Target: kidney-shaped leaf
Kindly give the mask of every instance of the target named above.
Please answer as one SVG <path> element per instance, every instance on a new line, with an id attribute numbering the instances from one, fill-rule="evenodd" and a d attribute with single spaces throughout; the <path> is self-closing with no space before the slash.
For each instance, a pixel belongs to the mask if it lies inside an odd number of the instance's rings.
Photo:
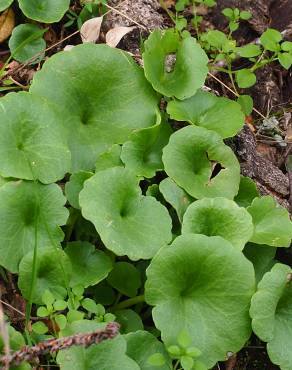
<path id="1" fill-rule="evenodd" d="M 71 206 L 77 209 L 80 209 L 79 200 L 79 194 L 83 187 L 85 181 L 90 178 L 93 174 L 92 172 L 86 171 L 80 171 L 71 175 L 70 179 L 65 185 L 65 194 L 67 198 L 67 199 Z"/>
<path id="2" fill-rule="evenodd" d="M 171 220 L 166 208 L 155 199 L 148 196 L 142 196 L 137 180 L 132 172 L 121 167 L 116 167 L 97 172 L 93 177 L 86 181 L 83 189 L 80 194 L 79 199 L 83 216 L 93 223 L 106 247 L 118 255 L 126 255 L 133 260 L 152 258 L 157 251 L 171 240 Z"/>
<path id="3" fill-rule="evenodd" d="M 154 176 L 157 170 L 163 170 L 162 155 L 162 149 L 167 144 L 172 131 L 169 124 L 162 122 L 152 127 L 143 129 L 136 131 L 131 135 L 130 140 L 124 144 L 122 148 L 121 159 L 125 163 L 125 167 L 133 171 L 136 175 L 150 178 Z"/>
<path id="4" fill-rule="evenodd" d="M 179 99 L 184 99 L 194 95 L 197 90 L 203 85 L 208 72 L 207 64 L 208 58 L 205 52 L 192 36 L 181 40 L 179 34 L 171 28 L 162 34 L 160 30 L 155 30 L 144 43 L 145 50 L 143 56 L 145 75 L 152 85 L 155 90 L 169 97 L 175 97 Z"/>
<path id="5" fill-rule="evenodd" d="M 240 179 L 240 171 L 239 164 L 234 154 L 230 148 L 224 144 L 220 136 L 216 133 L 201 127 L 192 126 L 188 126 L 174 133 L 170 138 L 169 143 L 163 150 L 163 161 L 166 173 L 182 188 L 195 198 L 212 197 L 222 196 L 227 198 L 232 199 L 238 191 Z"/>
<path id="6" fill-rule="evenodd" d="M 276 247 L 289 247 L 291 242 L 292 234 L 292 223 L 289 217 L 288 211 L 277 203 L 271 196 L 265 196 L 260 198 L 255 198 L 252 203 L 247 209 L 252 217 L 254 225 L 254 233 L 250 241 L 259 244 L 264 244 Z"/>
<path id="7" fill-rule="evenodd" d="M 19 6 L 26 17 L 43 23 L 49 23 L 58 22 L 63 16 L 68 9 L 69 8 L 70 0 L 19 0 Z"/>
<path id="8" fill-rule="evenodd" d="M 71 266 L 69 258 L 63 250 L 56 247 L 51 247 L 47 248 L 42 248 L 37 251 L 36 266 L 36 279 L 35 286 L 32 297 L 32 303 L 43 304 L 42 297 L 46 290 L 50 291 L 56 299 L 63 299 L 67 294 L 66 288 L 71 274 Z M 31 291 L 31 287 L 33 283 L 33 265 L 34 251 L 31 251 L 22 258 L 19 267 L 19 274 L 18 285 L 24 298 L 29 300 Z"/>
<path id="9" fill-rule="evenodd" d="M 291 277 L 292 271 L 289 266 L 281 264 L 276 264 L 271 271 L 266 273 L 261 281 L 258 285 L 258 289 L 252 298 L 250 312 L 252 319 L 252 326 L 253 330 L 260 339 L 268 343 L 267 348 L 269 356 L 272 362 L 280 366 L 281 370 L 290 370 L 292 367 L 292 343 L 291 339 L 292 325 L 292 290 Z"/>
<path id="10" fill-rule="evenodd" d="M 202 355 L 199 359 L 210 368 L 218 361 L 226 359 L 228 352 L 237 352 L 244 344 L 249 337 L 251 331 L 250 320 L 248 312 L 251 297 L 254 292 L 255 282 L 254 271 L 252 265 L 243 255 L 228 242 L 220 237 L 209 237 L 202 235 L 185 234 L 175 239 L 171 246 L 162 248 L 153 259 L 147 271 L 147 280 L 145 288 L 145 296 L 147 303 L 155 306 L 153 310 L 153 318 L 156 326 L 161 332 L 162 338 L 167 346 L 176 344 L 178 335 L 185 330 L 190 334 L 192 345 L 201 350 Z"/>
<path id="11" fill-rule="evenodd" d="M 130 297 L 134 297 L 137 293 L 138 288 L 141 286 L 141 278 L 139 270 L 133 265 L 127 262 L 118 262 L 114 264 L 114 266 L 107 279 L 107 282 L 121 293 Z"/>
<path id="12" fill-rule="evenodd" d="M 72 156 L 72 171 L 93 169 L 98 155 L 108 149 L 112 144 L 125 142 L 133 130 L 152 126 L 156 122 L 158 97 L 145 78 L 142 71 L 128 55 L 121 51 L 105 45 L 96 45 L 88 43 L 74 47 L 72 51 L 58 53 L 45 63 L 42 70 L 35 75 L 31 90 L 35 94 L 45 97 L 62 113 L 63 124 L 67 129 L 68 141 Z"/>
<path id="13" fill-rule="evenodd" d="M 64 133 L 60 124 L 62 118 L 56 115 L 53 110 L 49 108 L 45 100 L 39 98 L 25 92 L 9 94 L 0 100 L 0 174 L 4 177 L 12 177 L 30 180 L 37 179 L 44 183 L 52 183 L 63 178 L 66 172 L 70 170 L 70 152 L 64 139 L 63 140 Z"/>
<path id="14" fill-rule="evenodd" d="M 72 268 L 72 273 L 70 282 L 70 286 L 82 285 L 84 287 L 97 284 L 104 279 L 105 279 L 112 268 L 112 263 L 110 258 L 103 252 L 99 250 L 96 250 L 95 246 L 85 241 L 80 242 L 72 242 L 67 244 L 65 251 L 69 258 L 71 262 Z"/>
<path id="15" fill-rule="evenodd" d="M 61 189 L 56 184 L 46 185 L 31 182 L 20 181 L 16 182 L 8 182 L 0 188 L 0 264 L 13 273 L 18 271 L 18 265 L 23 256 L 34 248 L 37 236 L 37 244 L 38 248 L 49 246 L 53 243 L 59 243 L 63 238 L 63 233 L 60 226 L 65 224 L 68 216 L 68 212 L 64 205 L 66 200 L 62 193 Z"/>
<path id="16" fill-rule="evenodd" d="M 200 200 L 193 202 L 187 209 L 183 219 L 182 229 L 182 233 L 202 234 L 208 236 L 220 236 L 226 239 L 235 247 L 241 251 L 245 245 L 253 234 L 253 228 L 252 219 L 249 213 L 244 208 L 240 208 L 234 201 L 223 198 L 205 198 Z"/>
<path id="17" fill-rule="evenodd" d="M 149 332 L 140 330 L 123 336 L 127 342 L 127 355 L 137 362 L 141 370 L 168 370 L 172 369 L 171 362 L 170 358 L 164 347 L 162 343 L 158 341 L 156 337 Z M 162 366 L 156 367 L 149 362 L 149 358 L 153 355 L 159 353 L 163 357 L 165 362 Z"/>
<path id="18" fill-rule="evenodd" d="M 167 111 L 170 115 L 170 117 L 178 121 L 186 121 L 197 126 L 201 126 L 214 131 L 224 138 L 233 136 L 243 127 L 244 121 L 244 115 L 241 110 L 241 106 L 237 103 L 229 99 L 222 97 L 217 97 L 211 93 L 199 90 L 195 95 L 183 101 L 175 100 L 168 102 Z"/>
<path id="19" fill-rule="evenodd" d="M 126 341 L 120 334 L 119 336 L 113 339 L 106 340 L 98 344 L 85 348 L 81 346 L 73 346 L 68 349 L 60 351 L 57 356 L 57 362 L 60 366 L 61 370 L 110 370 L 139 370 L 140 368 L 135 361 L 126 355 L 127 346 Z M 80 320 L 68 325 L 62 333 L 64 335 L 71 335 L 79 333 L 89 333 L 98 329 L 101 329 L 101 324 L 92 321 L 84 320 Z"/>

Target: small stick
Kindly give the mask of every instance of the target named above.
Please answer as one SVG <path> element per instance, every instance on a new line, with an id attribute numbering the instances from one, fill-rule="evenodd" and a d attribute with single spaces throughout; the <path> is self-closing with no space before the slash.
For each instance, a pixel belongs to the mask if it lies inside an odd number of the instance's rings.
<path id="1" fill-rule="evenodd" d="M 11 364 L 15 366 L 19 365 L 24 361 L 33 362 L 36 357 L 51 353 L 51 354 L 68 348 L 74 345 L 84 346 L 86 348 L 93 344 L 97 344 L 105 340 L 112 339 L 116 337 L 119 333 L 119 324 L 115 322 L 111 322 L 106 325 L 105 329 L 101 330 L 97 330 L 93 332 L 89 333 L 79 333 L 74 335 L 61 338 L 57 339 L 51 339 L 41 342 L 34 346 L 25 346 L 18 351 L 10 355 L 5 355 L 0 358 L 0 365 Z"/>

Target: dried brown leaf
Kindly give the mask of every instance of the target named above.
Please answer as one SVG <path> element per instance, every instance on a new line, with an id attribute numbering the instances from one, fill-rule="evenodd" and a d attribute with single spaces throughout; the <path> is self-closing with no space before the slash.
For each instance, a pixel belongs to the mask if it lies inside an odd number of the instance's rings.
<path id="1" fill-rule="evenodd" d="M 117 26 L 107 32 L 106 37 L 106 44 L 112 47 L 116 47 L 123 37 L 137 27 L 134 26 L 130 27 L 121 26 Z"/>
<path id="2" fill-rule="evenodd" d="M 13 8 L 10 8 L 6 10 L 0 15 L 0 43 L 4 41 L 10 36 L 15 25 L 15 15 L 12 9 Z"/>
<path id="3" fill-rule="evenodd" d="M 80 30 L 81 38 L 83 43 L 93 42 L 94 43 L 99 39 L 100 29 L 102 24 L 103 18 L 103 16 L 99 17 L 97 17 L 87 20 L 82 26 Z"/>

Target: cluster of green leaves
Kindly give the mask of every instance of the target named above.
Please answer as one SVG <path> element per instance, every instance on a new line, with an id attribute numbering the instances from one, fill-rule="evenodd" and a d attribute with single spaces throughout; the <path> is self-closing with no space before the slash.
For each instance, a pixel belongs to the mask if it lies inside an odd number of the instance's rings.
<path id="1" fill-rule="evenodd" d="M 175 6 L 176 14 L 169 13 L 175 23 L 176 28 L 185 38 L 190 34 L 187 30 L 189 26 L 187 21 L 181 13 L 186 7 L 192 5 L 193 18 L 191 20 L 191 24 L 195 30 L 200 44 L 210 57 L 210 66 L 211 68 L 228 74 L 233 85 L 235 91 L 237 91 L 236 85 L 241 88 L 247 88 L 253 86 L 256 82 L 256 76 L 255 71 L 274 61 L 278 61 L 287 70 L 292 66 L 292 43 L 289 41 L 284 41 L 281 33 L 274 29 L 268 28 L 261 36 L 258 43 L 252 43 L 237 47 L 237 43 L 231 34 L 239 28 L 240 21 L 245 21 L 251 18 L 252 14 L 248 11 L 228 8 L 223 9 L 222 13 L 228 20 L 228 33 L 217 30 L 208 30 L 202 33 L 200 30 L 200 25 L 203 20 L 203 16 L 197 14 L 197 5 L 209 7 L 216 5 L 214 0 L 209 1 L 179 0 Z M 233 62 L 239 58 L 243 58 L 247 59 L 244 64 L 249 63 L 251 66 L 233 70 Z"/>
<path id="2" fill-rule="evenodd" d="M 201 90 L 207 75 L 208 57 L 193 37 L 181 37 L 177 31 L 170 29 L 163 33 L 156 29 L 144 44 L 144 69 L 138 67 L 128 54 L 104 45 L 84 44 L 51 57 L 35 76 L 29 92 L 11 93 L 0 99 L 0 266 L 18 275 L 18 286 L 27 303 L 27 335 L 32 307 L 36 305 L 39 321 L 33 324 L 29 339 L 36 342 L 46 336 L 62 336 L 95 330 L 114 318 L 121 324 L 121 334 L 115 339 L 89 348 L 75 347 L 58 352 L 56 360 L 62 370 L 75 369 L 166 369 L 204 370 L 242 349 L 253 331 L 268 343 L 271 359 L 285 370 L 292 367 L 292 359 L 289 341 L 284 339 L 289 336 L 292 320 L 289 310 L 291 273 L 288 266 L 278 268 L 274 258 L 277 247 L 289 247 L 292 236 L 292 225 L 287 211 L 270 197 L 260 197 L 253 181 L 240 175 L 240 167 L 235 155 L 223 140 L 238 133 L 244 124 L 244 115 L 240 104 Z M 162 96 L 167 104 L 164 112 L 159 109 Z M 181 120 L 181 129 L 171 123 Z"/>

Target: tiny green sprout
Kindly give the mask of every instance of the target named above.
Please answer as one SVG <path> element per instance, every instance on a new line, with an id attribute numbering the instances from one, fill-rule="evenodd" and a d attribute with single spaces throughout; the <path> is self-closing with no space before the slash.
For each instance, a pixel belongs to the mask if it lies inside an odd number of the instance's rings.
<path id="1" fill-rule="evenodd" d="M 156 366 L 154 367 L 159 367 L 163 366 L 166 362 L 165 357 L 160 353 L 155 353 L 150 356 L 149 356 L 147 361 L 149 365 Z"/>
<path id="2" fill-rule="evenodd" d="M 232 9 L 230 8 L 226 8 L 224 9 L 223 9 L 222 13 L 229 21 L 229 22 L 228 26 L 230 31 L 229 36 L 230 37 L 232 33 L 238 29 L 240 20 L 246 20 L 250 19 L 252 15 L 251 14 L 249 11 L 241 11 L 237 8 Z"/>

